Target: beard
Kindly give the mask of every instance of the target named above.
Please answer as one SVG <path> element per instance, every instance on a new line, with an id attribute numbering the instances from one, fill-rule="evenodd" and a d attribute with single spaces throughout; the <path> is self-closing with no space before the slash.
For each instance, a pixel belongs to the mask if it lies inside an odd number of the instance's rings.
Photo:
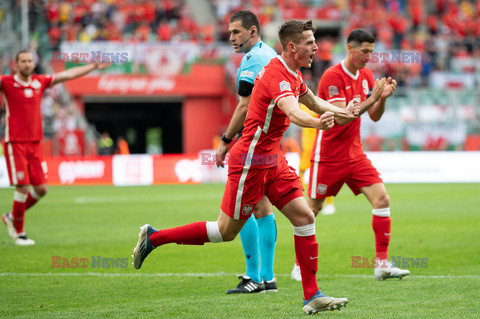
<path id="1" fill-rule="evenodd" d="M 31 70 L 27 72 L 20 70 L 19 71 L 19 72 L 23 77 L 27 78 L 33 74 L 34 72 L 33 68 L 32 70 Z"/>

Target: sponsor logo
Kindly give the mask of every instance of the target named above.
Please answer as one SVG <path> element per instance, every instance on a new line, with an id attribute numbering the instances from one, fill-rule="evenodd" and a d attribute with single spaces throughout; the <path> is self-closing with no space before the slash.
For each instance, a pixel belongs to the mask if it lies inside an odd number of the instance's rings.
<path id="1" fill-rule="evenodd" d="M 62 184 L 70 184 L 74 183 L 76 179 L 101 179 L 104 175 L 105 167 L 105 163 L 102 161 L 64 161 L 59 165 L 58 170 L 59 177 Z"/>
<path id="2" fill-rule="evenodd" d="M 290 83 L 288 83 L 288 82 L 284 80 L 279 83 L 280 89 L 281 92 L 286 91 L 291 91 Z"/>
<path id="3" fill-rule="evenodd" d="M 329 97 L 331 97 L 339 94 L 338 89 L 338 87 L 336 86 L 329 86 L 328 89 L 329 93 Z"/>
<path id="4" fill-rule="evenodd" d="M 240 73 L 240 77 L 242 77 L 253 78 L 254 76 L 254 72 L 249 71 L 245 70 Z"/>

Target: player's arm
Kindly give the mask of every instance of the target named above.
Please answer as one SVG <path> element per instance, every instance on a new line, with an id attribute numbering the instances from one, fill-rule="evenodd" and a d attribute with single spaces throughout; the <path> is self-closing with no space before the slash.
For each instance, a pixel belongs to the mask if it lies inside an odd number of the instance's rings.
<path id="1" fill-rule="evenodd" d="M 375 115 L 379 115 L 377 122 L 383 113 L 385 104 L 383 102 L 383 112 L 382 109 L 382 104 L 376 104 L 379 100 L 385 85 L 387 79 L 383 78 L 376 80 L 370 96 L 359 104 L 359 115 L 361 115 L 367 111 L 369 112 L 370 117 L 372 117 L 370 109 Z M 342 126 L 352 121 L 354 119 L 340 118 L 336 118 L 337 123 Z M 331 103 L 340 108 L 348 108 L 348 107 L 345 101 L 339 101 Z M 379 109 L 374 109 L 374 105 L 377 108 Z"/>
<path id="2" fill-rule="evenodd" d="M 314 128 L 321 130 L 327 130 L 334 126 L 334 113 L 327 111 L 322 114 L 320 118 L 315 118 L 311 116 L 305 112 L 301 110 L 296 98 L 292 95 L 289 95 L 278 100 L 277 105 L 286 115 L 290 120 L 293 123 L 301 127 Z"/>
<path id="3" fill-rule="evenodd" d="M 300 97 L 299 101 L 313 111 L 318 114 L 322 114 L 326 112 L 332 112 L 337 119 L 337 123 L 341 119 L 343 119 L 351 121 L 359 116 L 359 110 L 357 105 L 354 100 L 350 102 L 348 108 L 345 102 L 343 107 L 339 107 L 334 103 L 332 104 L 318 97 L 317 98 L 309 88 L 307 93 Z"/>
<path id="4" fill-rule="evenodd" d="M 386 81 L 379 99 L 378 99 L 368 111 L 369 115 L 372 120 L 376 122 L 377 121 L 381 118 L 385 111 L 385 109 L 386 99 L 391 96 L 394 92 L 396 88 L 398 82 L 390 77 L 389 77 Z"/>
<path id="5" fill-rule="evenodd" d="M 55 84 L 74 79 L 85 75 L 96 69 L 102 70 L 108 67 L 112 64 L 110 63 L 93 63 L 82 66 L 74 67 L 55 74 L 54 81 L 51 85 L 55 85 Z"/>
<path id="6" fill-rule="evenodd" d="M 235 109 L 226 131 L 225 130 L 224 137 L 228 140 L 232 140 L 235 136 L 241 129 L 245 120 L 250 100 L 250 95 L 246 96 L 240 96 L 240 100 Z M 216 154 L 216 163 L 217 167 L 224 167 L 224 161 L 226 154 L 228 151 L 228 144 L 222 139 L 218 147 Z"/>

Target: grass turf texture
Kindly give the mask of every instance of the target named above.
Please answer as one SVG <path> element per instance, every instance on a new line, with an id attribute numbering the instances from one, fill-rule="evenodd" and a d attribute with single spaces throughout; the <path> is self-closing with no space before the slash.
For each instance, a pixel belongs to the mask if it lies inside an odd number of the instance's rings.
<path id="1" fill-rule="evenodd" d="M 146 187 L 51 187 L 48 196 L 27 212 L 26 227 L 29 236 L 38 242 L 34 247 L 15 247 L 4 228 L 0 233 L 0 318 L 71 318 L 90 317 L 99 318 L 146 317 L 169 318 L 303 318 L 301 284 L 290 280 L 289 274 L 294 260 L 293 237 L 290 222 L 276 211 L 278 234 L 275 267 L 279 293 L 247 295 L 226 295 L 225 291 L 236 286 L 238 282 L 234 275 L 245 272 L 245 263 L 239 238 L 230 243 L 208 244 L 202 247 L 169 245 L 158 248 L 146 260 L 141 270 L 133 269 L 130 256 L 137 240 L 138 227 L 148 222 L 158 228 L 172 227 L 199 220 L 216 220 L 224 185 L 162 185 Z M 345 186 L 335 201 L 337 214 L 329 216 L 318 216 L 316 225 L 320 257 L 318 275 L 319 288 L 326 294 L 350 299 L 347 309 L 333 313 L 327 312 L 319 315 L 347 318 L 479 318 L 480 267 L 478 227 L 480 223 L 479 184 L 389 184 L 387 188 L 392 199 L 392 237 L 389 254 L 409 258 L 428 258 L 428 268 L 410 268 L 412 275 L 402 280 L 377 281 L 373 279 L 373 269 L 352 268 L 352 256 L 374 257 L 374 244 L 369 203 L 361 196 L 355 198 Z M 52 268 L 52 256 L 88 258 L 87 268 Z M 128 266 L 124 268 L 92 268 L 92 257 L 128 259 Z M 11 189 L 0 189 L 0 211 L 5 212 L 10 209 L 13 193 Z"/>

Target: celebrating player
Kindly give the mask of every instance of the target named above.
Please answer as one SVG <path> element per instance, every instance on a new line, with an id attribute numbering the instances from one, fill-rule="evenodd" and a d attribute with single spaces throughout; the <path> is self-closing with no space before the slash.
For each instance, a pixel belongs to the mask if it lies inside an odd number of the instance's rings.
<path id="1" fill-rule="evenodd" d="M 102 69 L 108 67 L 109 63 L 94 63 L 69 69 L 53 75 L 42 75 L 32 74 L 35 67 L 31 51 L 24 50 L 16 53 L 16 63 L 17 71 L 15 75 L 4 75 L 0 77 L 0 88 L 5 96 L 6 114 L 7 114 L 5 131 L 4 150 L 10 182 L 15 188 L 12 212 L 2 215 L 2 220 L 15 244 L 26 246 L 35 244 L 34 240 L 28 238 L 24 230 L 24 219 L 25 211 L 31 207 L 42 197 L 47 193 L 47 166 L 44 160 L 41 142 L 43 135 L 41 111 L 41 101 L 44 91 L 55 84 L 80 77 L 96 69 Z M 29 185 L 33 186 L 29 192 Z"/>
<path id="2" fill-rule="evenodd" d="M 271 59 L 277 55 L 273 49 L 261 40 L 259 21 L 255 14 L 249 11 L 238 11 L 231 16 L 229 26 L 230 40 L 235 51 L 245 53 L 240 65 L 237 76 L 238 84 L 238 94 L 240 98 L 226 131 L 223 135 L 216 154 L 216 163 L 218 167 L 224 167 L 224 160 L 228 149 L 228 145 L 237 133 L 241 131 L 246 116 L 255 78 L 261 70 Z M 236 293 L 252 293 L 277 291 L 277 284 L 274 275 L 274 256 L 277 232 L 272 206 L 267 197 L 263 197 L 255 206 L 253 213 L 240 232 L 240 236 L 246 261 L 246 276 L 240 276 L 241 281 L 236 288 L 227 291 L 227 294 Z M 261 267 L 259 273 L 259 260 L 261 260 Z"/>
<path id="3" fill-rule="evenodd" d="M 133 254 L 134 267 L 139 269 L 150 252 L 157 247 L 170 243 L 194 245 L 202 245 L 207 242 L 215 243 L 233 240 L 241 230 L 252 213 L 257 203 L 265 196 L 289 219 L 293 226 L 295 249 L 301 268 L 304 303 L 303 311 L 307 313 L 316 313 L 320 311 L 337 309 L 347 304 L 349 299 L 328 297 L 318 290 L 316 275 L 318 264 L 318 246 L 315 235 L 315 218 L 303 195 L 303 188 L 295 171 L 288 165 L 280 148 L 280 140 L 291 122 L 303 127 L 313 127 L 319 129 L 328 129 L 333 126 L 334 116 L 341 118 L 350 119 L 358 116 L 358 108 L 354 101 L 350 102 L 346 109 L 335 107 L 316 97 L 304 83 L 299 67 L 310 67 L 315 53 L 318 48 L 315 42 L 314 33 L 315 28 L 310 21 L 289 20 L 282 25 L 279 31 L 279 38 L 282 45 L 282 54 L 273 59 L 256 77 L 242 136 L 230 151 L 228 178 L 221 205 L 221 211 L 216 222 L 197 222 L 173 228 L 158 230 L 147 224 L 141 227 L 138 241 Z M 315 118 L 302 111 L 299 106 L 299 101 L 322 116 Z"/>
<path id="4" fill-rule="evenodd" d="M 312 164 L 310 170 L 308 193 L 308 201 L 311 208 L 316 215 L 321 210 L 325 197 L 338 195 L 337 194 L 345 182 L 356 195 L 363 193 L 372 205 L 372 225 L 375 236 L 375 240 L 377 264 L 374 273 L 375 278 L 382 280 L 389 278 L 400 278 L 409 275 L 409 271 L 394 267 L 388 260 L 388 249 L 391 231 L 390 207 L 390 200 L 382 180 L 378 173 L 364 153 L 360 139 L 360 130 L 361 118 L 353 119 L 341 119 L 337 118 L 334 127 L 328 131 L 317 131 L 315 142 L 311 157 Z M 318 89 L 318 96 L 341 108 L 346 107 L 346 102 L 356 98 L 360 103 L 360 114 L 367 112 L 373 121 L 379 121 L 385 110 L 386 99 L 394 93 L 397 83 L 393 78 L 374 80 L 372 73 L 366 66 L 374 49 L 375 39 L 368 31 L 361 29 L 354 29 L 347 38 L 347 56 L 345 60 L 327 70 L 321 78 Z"/>

